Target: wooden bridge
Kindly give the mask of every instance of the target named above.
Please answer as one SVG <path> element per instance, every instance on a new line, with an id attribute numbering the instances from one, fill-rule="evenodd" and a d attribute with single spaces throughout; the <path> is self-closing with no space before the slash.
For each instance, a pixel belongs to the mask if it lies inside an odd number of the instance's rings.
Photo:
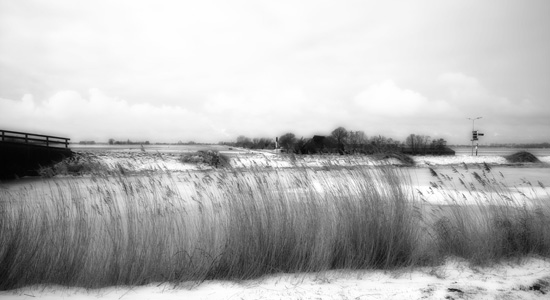
<path id="1" fill-rule="evenodd" d="M 0 130 L 0 179 L 7 179 L 30 175 L 38 175 L 37 170 L 42 166 L 46 166 L 62 160 L 63 158 L 72 156 L 72 152 L 69 148 L 69 138 L 14 131 Z"/>

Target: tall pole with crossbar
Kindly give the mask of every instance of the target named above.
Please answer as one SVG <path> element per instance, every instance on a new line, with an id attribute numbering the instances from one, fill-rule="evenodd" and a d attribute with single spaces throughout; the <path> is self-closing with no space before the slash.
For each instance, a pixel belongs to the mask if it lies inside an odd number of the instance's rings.
<path id="1" fill-rule="evenodd" d="M 471 139 L 472 145 L 472 157 L 474 153 L 474 141 L 478 140 L 477 139 L 477 138 L 474 125 L 475 121 L 475 120 L 483 118 L 481 117 L 477 117 L 475 118 L 469 118 L 467 119 L 472 120 L 472 141 Z M 477 154 L 477 149 L 476 151 L 476 156 Z"/>

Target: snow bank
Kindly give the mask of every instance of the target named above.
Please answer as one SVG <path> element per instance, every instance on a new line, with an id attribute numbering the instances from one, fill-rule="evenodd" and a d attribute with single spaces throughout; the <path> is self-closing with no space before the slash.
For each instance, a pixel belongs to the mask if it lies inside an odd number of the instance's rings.
<path id="1" fill-rule="evenodd" d="M 275 274 L 258 279 L 235 282 L 213 280 L 197 285 L 193 283 L 185 283 L 176 287 L 166 283 L 127 287 L 115 287 L 90 290 L 52 286 L 35 286 L 12 291 L 0 291 L 0 298 L 7 300 L 34 299 L 63 299 L 67 298 L 88 299 L 158 299 L 162 300 L 175 299 L 305 299 L 487 299 L 548 299 L 550 275 L 550 262 L 546 259 L 531 257 L 520 263 L 504 263 L 488 267 L 470 267 L 468 262 L 457 259 L 450 259 L 440 266 L 390 272 L 386 271 L 342 270 L 303 274 Z"/>
<path id="2" fill-rule="evenodd" d="M 456 165 L 464 163 L 469 164 L 479 164 L 486 163 L 492 165 L 502 165 L 508 163 L 504 157 L 498 156 L 464 156 L 414 156 L 413 158 L 415 162 L 418 166 L 439 165 Z"/>
<path id="3" fill-rule="evenodd" d="M 486 163 L 492 165 L 499 165 L 510 164 L 504 157 L 500 156 L 478 156 L 460 155 L 455 156 L 414 156 L 413 158 L 418 166 L 437 165 L 455 165 L 463 163 L 470 164 L 479 164 Z M 550 163 L 550 156 L 543 156 L 537 158 L 544 163 Z"/>

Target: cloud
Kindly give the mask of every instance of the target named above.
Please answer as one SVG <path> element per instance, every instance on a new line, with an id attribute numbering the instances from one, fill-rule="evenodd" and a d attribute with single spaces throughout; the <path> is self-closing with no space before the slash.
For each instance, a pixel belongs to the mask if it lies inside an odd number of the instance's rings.
<path id="1" fill-rule="evenodd" d="M 25 128 L 64 132 L 71 131 L 75 138 L 102 139 L 113 137 L 170 141 L 184 139 L 213 141 L 230 140 L 241 134 L 251 136 L 277 135 L 289 131 L 305 136 L 326 133 L 341 125 L 354 130 L 364 130 L 371 134 L 429 133 L 435 129 L 457 135 L 460 120 L 476 115 L 503 120 L 508 124 L 532 124 L 541 131 L 548 131 L 550 68 L 544 68 L 550 43 L 546 38 L 549 28 L 545 1 L 529 3 L 518 2 L 495 9 L 494 5 L 470 0 L 434 5 L 430 2 L 408 3 L 352 1 L 348 2 L 290 1 L 239 1 L 239 5 L 222 1 L 87 1 L 0 1 L 0 99 L 0 124 L 4 127 L 24 124 Z"/>
<path id="2" fill-rule="evenodd" d="M 386 81 L 376 84 L 370 86 L 366 89 L 358 94 L 354 99 L 355 103 L 367 113 L 378 116 L 391 117 L 417 117 L 443 113 L 447 112 L 449 108 L 444 102 L 438 101 L 431 101 L 421 94 L 415 91 L 398 87 L 391 79 Z"/>
<path id="3" fill-rule="evenodd" d="M 246 135 L 252 137 L 274 137 L 288 131 L 307 136 L 313 131 L 332 129 L 326 125 L 334 124 L 334 120 L 339 118 L 338 111 L 320 102 L 314 103 L 300 88 L 284 88 L 276 89 L 266 85 L 244 93 L 222 92 L 208 95 L 201 107 L 186 108 L 180 105 L 173 105 L 145 103 L 131 103 L 123 99 L 107 95 L 98 89 L 90 89 L 86 97 L 73 90 L 61 91 L 42 101 L 37 101 L 32 94 L 27 94 L 20 100 L 0 99 L 0 109 L 1 113 L 0 128 L 64 136 L 68 136 L 75 140 L 93 140 L 105 142 L 108 138 L 170 142 L 193 140 L 199 142 L 213 142 L 234 140 L 238 135 Z"/>
<path id="4" fill-rule="evenodd" d="M 452 98 L 456 99 L 461 98 L 468 100 L 488 96 L 488 91 L 483 87 L 481 85 L 478 79 L 461 73 L 453 72 L 440 74 L 437 81 L 447 87 L 450 93 Z"/>
<path id="5" fill-rule="evenodd" d="M 106 142 L 106 138 L 160 141 L 176 141 L 180 139 L 200 139 L 206 136 L 213 137 L 223 137 L 224 133 L 213 128 L 206 117 L 200 114 L 187 110 L 181 106 L 155 105 L 147 103 L 130 104 L 124 100 L 108 96 L 96 89 L 91 89 L 87 98 L 74 91 L 62 91 L 55 94 L 47 100 L 40 102 L 36 101 L 32 95 L 27 94 L 19 101 L 7 99 L 0 99 L 0 109 L 3 113 L 0 124 L 4 128 L 12 128 L 25 131 L 54 133 L 64 136 L 68 135 L 76 140 L 85 139 L 95 139 Z"/>
<path id="6" fill-rule="evenodd" d="M 448 72 L 440 75 L 437 81 L 447 89 L 447 99 L 451 105 L 455 107 L 457 111 L 470 115 L 475 114 L 483 114 L 488 116 L 504 118 L 533 117 L 539 117 L 543 115 L 549 115 L 549 113 L 544 111 L 544 107 L 529 98 L 517 99 L 512 99 L 498 95 L 485 87 L 477 78 L 458 72 Z"/>
<path id="7" fill-rule="evenodd" d="M 339 117 L 336 109 L 324 101 L 320 100 L 313 100 L 303 89 L 295 87 L 288 87 L 266 84 L 239 92 L 221 92 L 209 95 L 200 110 L 210 117 L 217 128 L 226 128 L 227 133 L 234 136 L 243 135 L 252 137 L 267 136 L 273 137 L 291 131 L 298 135 L 311 133 L 317 130 L 329 129 L 324 127 Z"/>

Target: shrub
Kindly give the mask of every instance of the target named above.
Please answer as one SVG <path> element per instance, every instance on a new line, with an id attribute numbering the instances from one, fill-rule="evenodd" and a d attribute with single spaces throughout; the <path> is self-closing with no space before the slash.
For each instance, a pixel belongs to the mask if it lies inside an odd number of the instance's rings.
<path id="1" fill-rule="evenodd" d="M 414 159 L 409 155 L 397 152 L 390 152 L 386 153 L 380 153 L 374 154 L 374 157 L 378 159 L 388 159 L 392 158 L 396 159 L 406 166 L 414 166 L 415 164 Z"/>
<path id="2" fill-rule="evenodd" d="M 525 163 L 523 162 L 536 163 L 541 161 L 537 158 L 537 157 L 530 153 L 525 151 L 521 151 L 516 153 L 515 153 L 505 157 L 508 162 L 515 163 Z"/>
<path id="3" fill-rule="evenodd" d="M 222 168 L 231 167 L 230 158 L 229 156 L 212 150 L 204 151 L 201 150 L 195 153 L 184 154 L 180 157 L 180 161 L 184 163 L 200 164 L 201 163 L 216 168 Z"/>
<path id="4" fill-rule="evenodd" d="M 58 175 L 72 175 L 74 176 L 86 174 L 93 174 L 108 173 L 108 168 L 98 162 L 93 160 L 89 155 L 80 153 L 76 153 L 71 157 L 67 158 L 58 163 L 51 166 L 40 167 L 37 172 L 41 177 L 48 178 Z"/>

